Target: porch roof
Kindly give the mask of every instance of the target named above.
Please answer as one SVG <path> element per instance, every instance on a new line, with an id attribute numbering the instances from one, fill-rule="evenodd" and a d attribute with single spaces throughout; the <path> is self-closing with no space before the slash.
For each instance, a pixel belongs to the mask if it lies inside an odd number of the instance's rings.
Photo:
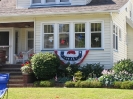
<path id="1" fill-rule="evenodd" d="M 31 15 L 41 15 L 58 14 L 64 14 L 81 13 L 88 13 L 101 12 L 105 12 L 114 11 L 118 10 L 126 4 L 129 0 L 99 0 L 99 2 L 96 0 L 92 0 L 92 2 L 90 4 L 82 6 L 74 6 L 58 7 L 50 7 L 36 8 L 20 9 L 16 9 L 16 0 L 1 0 L 0 3 L 0 17 L 5 16 L 17 16 L 21 15 L 22 17 L 22 15 L 26 16 Z"/>

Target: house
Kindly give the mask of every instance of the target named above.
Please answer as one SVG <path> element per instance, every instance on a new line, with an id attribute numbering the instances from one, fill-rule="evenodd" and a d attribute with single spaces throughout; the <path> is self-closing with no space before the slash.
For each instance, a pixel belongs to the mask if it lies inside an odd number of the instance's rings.
<path id="1" fill-rule="evenodd" d="M 14 53 L 18 54 L 18 53 L 23 51 L 27 51 L 33 47 L 35 53 L 42 52 L 54 52 L 54 50 L 76 50 L 74 51 L 90 50 L 86 57 L 81 64 L 92 63 L 97 63 L 99 62 L 104 65 L 107 70 L 112 67 L 114 63 L 121 59 L 128 58 L 133 59 L 133 32 L 132 34 L 133 28 L 133 0 L 1 0 L 0 3 L 0 50 L 6 50 L 6 54 L 8 57 L 8 63 L 14 64 Z"/>

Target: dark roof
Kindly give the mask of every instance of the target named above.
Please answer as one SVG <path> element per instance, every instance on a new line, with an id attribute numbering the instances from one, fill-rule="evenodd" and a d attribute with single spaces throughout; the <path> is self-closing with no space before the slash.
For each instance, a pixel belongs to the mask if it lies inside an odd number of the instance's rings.
<path id="1" fill-rule="evenodd" d="M 103 12 L 101 11 L 117 10 L 121 8 L 125 4 L 129 1 L 127 0 L 92 0 L 91 3 L 88 4 L 83 6 L 74 6 L 58 7 L 44 7 L 36 8 L 20 9 L 16 9 L 16 0 L 1 0 L 0 3 L 0 16 L 7 16 L 11 15 L 9 16 L 22 15 L 30 15 L 35 14 L 39 15 L 44 14 L 50 14 L 54 13 L 54 14 L 58 13 L 56 14 L 60 13 L 58 14 L 65 13 L 63 14 L 67 13 L 82 12 L 80 13 L 84 12 L 88 12 L 99 11 Z"/>

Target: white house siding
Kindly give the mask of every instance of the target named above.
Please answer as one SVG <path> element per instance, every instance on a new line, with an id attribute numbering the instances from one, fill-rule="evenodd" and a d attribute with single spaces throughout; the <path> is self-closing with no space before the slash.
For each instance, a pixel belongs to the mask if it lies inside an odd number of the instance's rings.
<path id="1" fill-rule="evenodd" d="M 17 0 L 17 5 L 16 3 L 17 6 L 15 7 L 20 8 L 26 8 L 30 7 L 30 0 Z"/>
<path id="2" fill-rule="evenodd" d="M 84 21 L 85 23 L 87 19 L 87 21 L 93 21 L 91 20 L 95 21 L 98 20 L 96 21 L 103 20 L 104 22 L 104 49 L 102 50 L 90 50 L 89 54 L 87 56 L 82 64 L 82 65 L 88 63 L 96 63 L 101 62 L 99 63 L 104 64 L 105 68 L 110 68 L 112 67 L 111 58 L 111 45 L 110 47 L 111 43 L 110 42 L 111 40 L 110 35 L 111 37 L 110 30 L 111 32 L 110 27 L 110 15 L 108 14 L 109 15 L 103 14 L 104 15 L 100 14 L 92 14 L 92 15 L 87 14 L 85 15 L 75 15 L 59 16 L 50 16 L 44 17 L 46 16 L 41 17 L 37 17 L 35 23 L 35 35 L 36 39 L 35 46 L 35 51 L 36 53 L 40 52 L 42 47 L 41 41 L 40 37 L 41 38 L 42 29 L 41 28 L 42 22 L 45 23 L 54 22 L 52 23 L 57 22 L 64 22 L 65 24 L 64 20 L 70 22 L 75 22 L 73 21 L 82 22 Z"/>
<path id="3" fill-rule="evenodd" d="M 127 48 L 126 35 L 127 35 L 126 30 L 126 14 L 127 16 L 128 12 L 126 12 L 125 8 L 122 12 L 118 13 L 113 13 L 112 16 L 113 23 L 116 24 L 120 29 L 121 27 L 121 32 L 122 38 L 120 41 L 119 37 L 119 33 L 118 36 L 118 51 L 114 50 L 113 51 L 113 63 L 115 63 L 120 60 L 123 59 L 127 58 Z M 113 29 L 112 31 L 112 36 L 113 34 Z M 113 42 L 112 40 L 112 44 L 113 46 Z"/>
<path id="4" fill-rule="evenodd" d="M 128 45 L 127 50 L 127 57 L 133 61 L 133 28 L 131 27 L 127 24 L 127 39 L 128 37 L 127 42 Z"/>

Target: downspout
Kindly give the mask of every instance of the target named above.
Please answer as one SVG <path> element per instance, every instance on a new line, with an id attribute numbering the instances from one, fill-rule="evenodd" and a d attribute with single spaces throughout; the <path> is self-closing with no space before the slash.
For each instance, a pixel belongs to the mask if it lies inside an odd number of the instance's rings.
<path id="1" fill-rule="evenodd" d="M 110 63 L 111 62 L 110 64 L 112 65 L 113 68 L 113 61 L 114 63 L 113 58 L 113 32 L 112 34 L 113 28 L 113 17 L 112 19 L 113 15 L 112 17 L 112 12 L 110 12 L 110 32 L 111 38 L 110 43 L 111 41 L 111 45 L 110 52 L 111 50 L 110 55 L 111 59 Z"/>

